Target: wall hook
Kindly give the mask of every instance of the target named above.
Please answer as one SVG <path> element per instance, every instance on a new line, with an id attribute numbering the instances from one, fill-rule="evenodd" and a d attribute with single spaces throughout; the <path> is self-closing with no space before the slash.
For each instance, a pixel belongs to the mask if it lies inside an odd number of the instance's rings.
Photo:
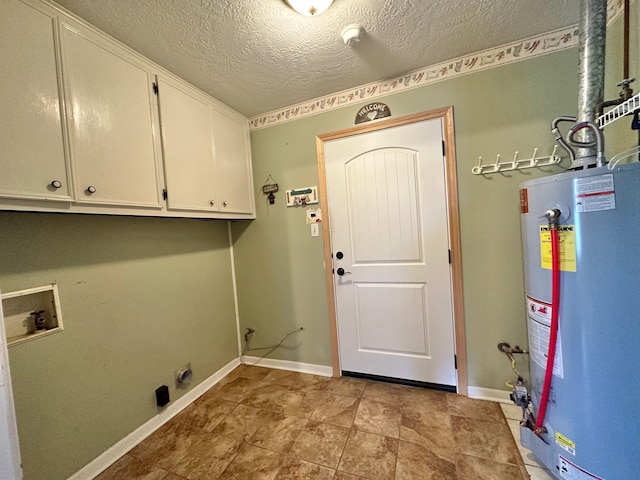
<path id="1" fill-rule="evenodd" d="M 512 161 L 500 162 L 500 154 L 497 154 L 496 161 L 492 164 L 484 164 L 480 155 L 478 165 L 472 168 L 473 175 L 484 175 L 496 173 L 501 173 L 509 171 L 538 167 L 544 167 L 559 164 L 562 160 L 560 156 L 556 155 L 557 145 L 554 145 L 553 150 L 551 155 L 538 157 L 538 148 L 534 148 L 531 158 L 523 159 L 518 159 L 519 152 L 516 150 Z"/>

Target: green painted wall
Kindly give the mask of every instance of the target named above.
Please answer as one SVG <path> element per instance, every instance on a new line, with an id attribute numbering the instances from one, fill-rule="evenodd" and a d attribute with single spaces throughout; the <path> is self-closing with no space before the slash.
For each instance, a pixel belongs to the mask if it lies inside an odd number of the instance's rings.
<path id="1" fill-rule="evenodd" d="M 10 360 L 25 480 L 65 479 L 158 413 L 154 390 L 163 383 L 170 387 L 173 402 L 186 392 L 174 389 L 174 371 L 190 360 L 195 374 L 191 389 L 237 356 L 237 343 L 227 228 L 226 222 L 176 219 L 0 212 L 0 288 L 5 292 L 54 283 L 58 283 L 65 331 L 9 348 Z"/>
<path id="2" fill-rule="evenodd" d="M 540 154 L 550 154 L 553 146 L 550 124 L 556 116 L 577 114 L 577 49 L 571 49 L 380 98 L 396 117 L 449 105 L 454 107 L 461 226 L 469 385 L 501 390 L 513 375 L 508 361 L 495 347 L 502 340 L 527 345 L 519 215 L 519 183 L 530 179 L 559 172 L 558 168 L 534 169 L 484 177 L 471 175 L 471 170 L 480 156 L 489 161 L 499 154 L 503 160 L 511 159 L 516 149 L 524 159 L 537 147 Z M 285 207 L 284 190 L 318 184 L 315 135 L 352 127 L 359 104 L 252 132 L 252 149 L 257 197 L 257 219 L 251 223 L 234 224 L 234 234 L 241 326 L 257 329 L 252 345 L 271 344 L 298 325 L 307 330 L 286 341 L 286 347 L 274 351 L 269 357 L 323 365 L 331 364 L 321 238 L 312 238 L 305 222 L 305 209 Z M 607 63 L 607 95 L 615 97 L 620 74 L 620 24 L 620 20 L 610 29 L 608 50 L 612 53 Z M 633 145 L 636 137 L 629 134 L 627 126 L 611 126 L 613 142 L 607 152 L 618 152 L 622 144 Z M 268 206 L 259 189 L 269 174 L 280 184 L 276 205 Z M 524 360 L 519 366 L 526 371 L 527 365 Z"/>

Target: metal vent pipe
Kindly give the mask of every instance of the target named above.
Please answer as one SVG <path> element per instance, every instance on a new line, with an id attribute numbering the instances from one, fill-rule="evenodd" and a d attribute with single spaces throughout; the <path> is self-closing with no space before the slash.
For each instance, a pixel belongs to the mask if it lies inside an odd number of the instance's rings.
<path id="1" fill-rule="evenodd" d="M 604 98 L 605 50 L 606 42 L 607 0 L 582 0 L 580 11 L 579 36 L 579 75 L 578 122 L 596 122 L 597 108 Z M 589 129 L 584 129 L 576 135 L 578 141 L 589 144 L 589 146 L 577 149 L 576 158 L 571 168 L 587 167 L 596 163 L 597 149 L 593 132 Z"/>

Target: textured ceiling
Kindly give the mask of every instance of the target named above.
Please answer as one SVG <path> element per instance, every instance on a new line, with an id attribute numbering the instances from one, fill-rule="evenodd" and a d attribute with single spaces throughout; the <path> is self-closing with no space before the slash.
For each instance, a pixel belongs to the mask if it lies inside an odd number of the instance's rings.
<path id="1" fill-rule="evenodd" d="M 391 77 L 443 61 L 578 23 L 579 1 L 572 0 L 336 0 L 328 11 L 316 17 L 301 16 L 292 10 L 281 0 L 56 0 L 62 6 L 228 105 L 249 117 L 360 85 Z M 367 32 L 354 48 L 344 45 L 339 32 L 353 22 L 362 25 Z"/>

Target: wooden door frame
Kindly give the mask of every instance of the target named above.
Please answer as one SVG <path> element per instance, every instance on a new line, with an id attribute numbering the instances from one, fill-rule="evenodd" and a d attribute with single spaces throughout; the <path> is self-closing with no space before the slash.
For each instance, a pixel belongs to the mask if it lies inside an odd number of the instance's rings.
<path id="1" fill-rule="evenodd" d="M 443 133 L 445 144 L 445 164 L 446 198 L 448 213 L 448 230 L 451 255 L 452 290 L 455 350 L 457 357 L 457 393 L 464 395 L 468 395 L 468 386 L 465 323 L 463 293 L 461 245 L 454 128 L 453 107 L 449 106 L 424 112 L 391 119 L 375 121 L 346 129 L 316 136 L 317 158 L 319 176 L 320 202 L 323 213 L 322 229 L 324 248 L 325 282 L 328 306 L 332 365 L 334 378 L 340 376 L 341 371 L 340 367 L 334 283 L 332 268 L 331 235 L 327 190 L 324 143 L 328 141 L 433 119 L 441 119 L 443 123 Z"/>

